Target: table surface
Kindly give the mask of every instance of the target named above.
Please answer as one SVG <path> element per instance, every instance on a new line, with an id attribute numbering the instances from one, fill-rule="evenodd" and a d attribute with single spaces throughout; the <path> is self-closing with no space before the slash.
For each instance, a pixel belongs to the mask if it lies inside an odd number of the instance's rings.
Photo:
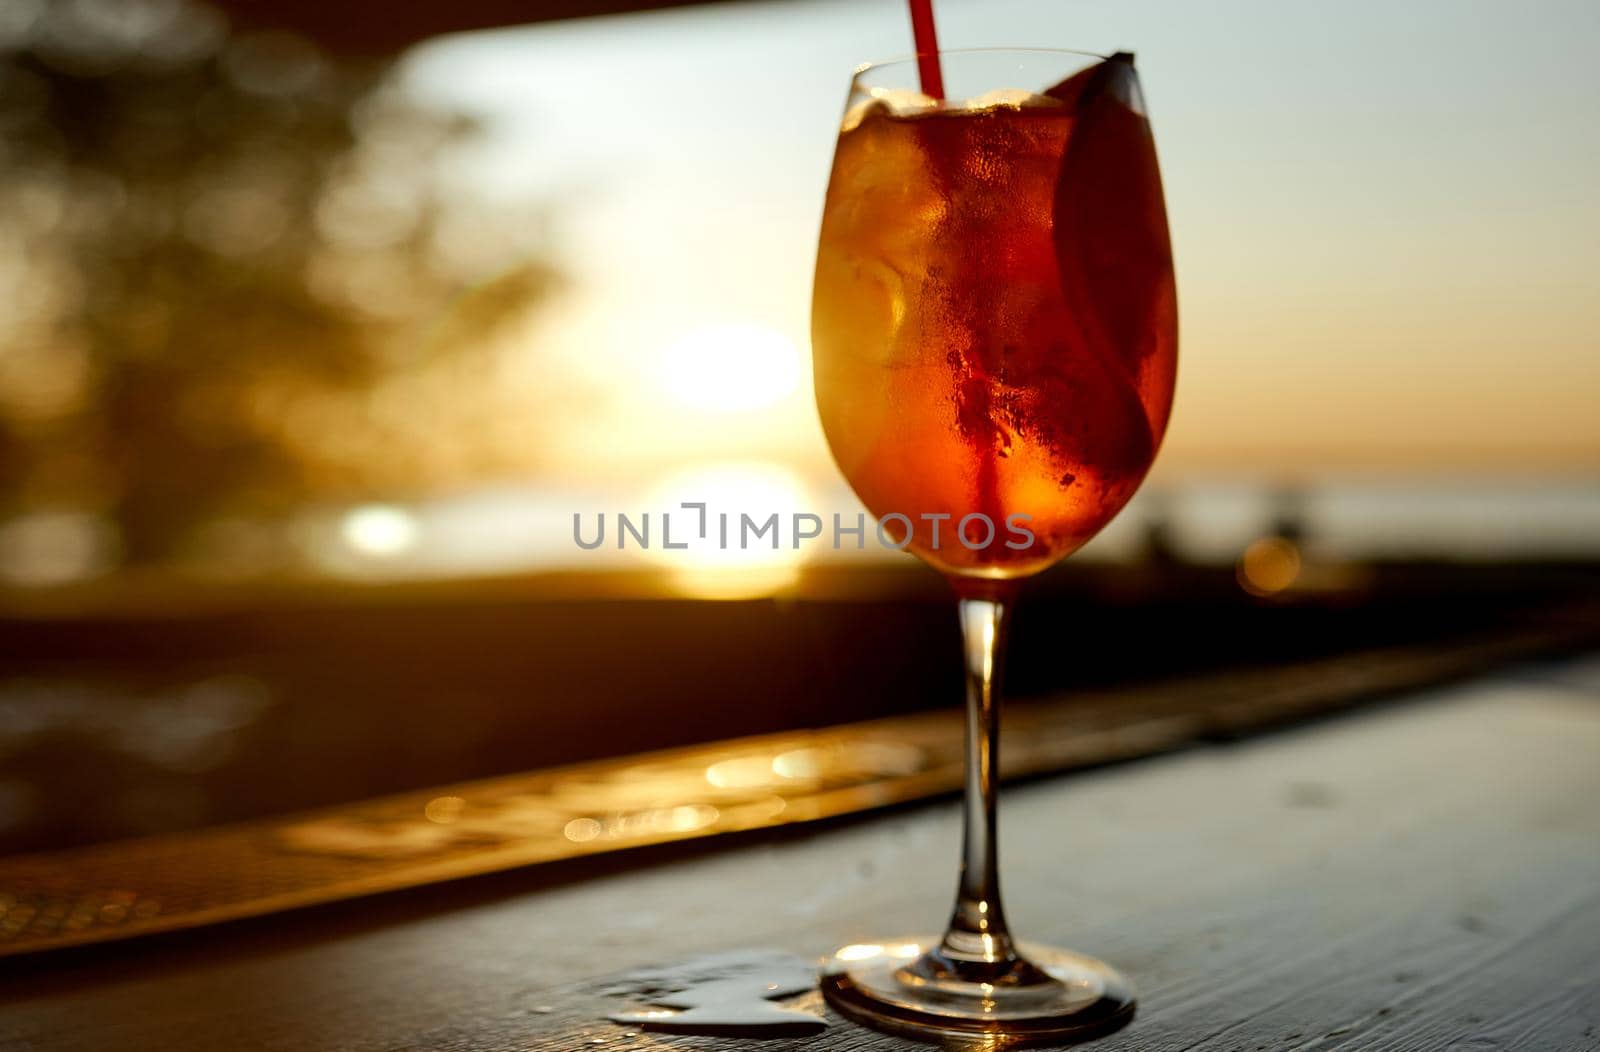
<path id="1" fill-rule="evenodd" d="M 1025 938 L 1067 945 L 1117 963 L 1140 987 L 1140 1012 L 1129 1028 L 1092 1046 L 1099 1050 L 1350 1049 L 1600 1049 L 1600 660 L 1516 669 L 1278 733 L 1007 788 L 1002 809 L 1002 857 L 1010 919 Z M 923 1047 L 858 1028 L 827 1013 L 814 993 L 787 1003 L 828 1016 L 823 1035 L 756 1042 L 636 1033 L 604 1018 L 634 1005 L 608 977 L 719 952 L 767 949 L 814 957 L 842 944 L 930 930 L 944 918 L 953 888 L 960 817 L 949 800 L 837 823 L 534 869 L 179 934 L 5 962 L 0 974 L 0 1050 L 339 1050 L 343 1052 L 515 1052 L 607 1048 L 905 1050 Z"/>

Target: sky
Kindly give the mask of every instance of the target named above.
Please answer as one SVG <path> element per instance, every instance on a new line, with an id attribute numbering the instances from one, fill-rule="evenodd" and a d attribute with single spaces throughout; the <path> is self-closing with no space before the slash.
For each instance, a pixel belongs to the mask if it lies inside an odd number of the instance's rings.
<path id="1" fill-rule="evenodd" d="M 1136 52 L 1163 169 L 1178 270 L 1181 360 L 1173 422 L 1149 483 L 1079 558 L 1121 557 L 1139 550 L 1147 523 L 1159 517 L 1191 558 L 1230 561 L 1274 521 L 1279 493 L 1297 492 L 1323 547 L 1349 556 L 1589 554 L 1600 531 L 1600 295 L 1600 206 L 1593 193 L 1600 151 L 1600 6 L 1564 0 L 1517 4 L 1463 0 L 1184 3 L 1179 0 L 935 0 L 944 46 L 1034 46 Z M 810 288 L 823 195 L 851 72 L 860 62 L 902 56 L 912 46 L 901 0 L 769 0 L 547 24 L 439 38 L 410 52 L 398 74 L 406 91 L 479 117 L 483 134 L 446 161 L 457 192 L 481 203 L 545 200 L 565 290 L 513 345 L 496 392 L 515 401 L 525 391 L 538 439 L 520 476 L 485 480 L 417 507 L 365 506 L 324 523 L 333 572 L 447 574 L 656 561 L 690 595 L 756 594 L 782 588 L 804 560 L 842 557 L 827 551 L 579 551 L 571 537 L 573 514 L 664 512 L 689 499 L 734 513 L 860 510 L 828 456 L 811 397 L 809 347 Z"/>
<path id="2" fill-rule="evenodd" d="M 1178 404 L 1157 474 L 1211 472 L 1293 477 L 1372 471 L 1522 474 L 1589 472 L 1600 465 L 1600 203 L 1593 194 L 1600 158 L 1600 7 L 1583 2 L 1255 2 L 944 0 L 936 6 L 943 46 L 1056 46 L 1137 52 L 1163 166 L 1178 268 L 1181 326 Z M 742 3 L 442 37 L 411 54 L 403 76 L 419 95 L 479 114 L 487 133 L 455 166 L 464 193 L 547 195 L 571 290 L 528 337 L 530 376 L 605 392 L 593 410 L 561 425 L 555 462 L 587 476 L 644 476 L 730 451 L 782 461 L 805 477 L 829 472 L 809 393 L 808 300 L 821 202 L 849 73 L 856 64 L 909 50 L 907 19 L 898 0 Z"/>

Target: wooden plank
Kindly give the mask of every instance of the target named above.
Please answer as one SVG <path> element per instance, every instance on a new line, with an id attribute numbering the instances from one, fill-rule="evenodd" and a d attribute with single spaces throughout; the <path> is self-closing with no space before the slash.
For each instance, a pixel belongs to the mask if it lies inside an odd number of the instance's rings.
<path id="1" fill-rule="evenodd" d="M 409 793 L 314 812 L 197 831 L 0 859 L 0 956 L 147 935 L 552 861 L 822 819 L 932 796 L 958 788 L 962 776 L 960 713 L 951 710 L 657 752 Z M 1207 737 L 1225 737 L 1345 707 L 1381 693 L 1464 673 L 1515 653 L 1552 644 L 1548 633 L 1538 632 L 1486 641 L 1352 654 L 1333 659 L 1010 706 L 1005 722 L 1004 773 L 1014 779 L 1148 755 Z"/>
<path id="2" fill-rule="evenodd" d="M 1010 911 L 1022 934 L 1100 954 L 1130 972 L 1142 990 L 1140 1017 L 1096 1049 L 1165 1052 L 1246 1049 L 1600 1048 L 1600 813 L 1600 693 L 1543 673 L 1419 695 L 1415 702 L 1275 735 L 1013 788 L 1003 806 L 1003 847 Z M 171 937 L 11 962 L 0 990 L 0 1049 L 338 1049 L 342 1052 L 573 1052 L 598 1048 L 876 1050 L 918 1048 L 837 1021 L 822 1037 L 748 1043 L 633 1033 L 603 1019 L 628 1003 L 598 978 L 706 953 L 761 946 L 811 956 L 862 937 L 928 930 L 942 918 L 953 881 L 957 813 L 942 802 L 831 828 L 774 833 L 729 852 L 695 852 L 640 869 L 594 860 Z"/>

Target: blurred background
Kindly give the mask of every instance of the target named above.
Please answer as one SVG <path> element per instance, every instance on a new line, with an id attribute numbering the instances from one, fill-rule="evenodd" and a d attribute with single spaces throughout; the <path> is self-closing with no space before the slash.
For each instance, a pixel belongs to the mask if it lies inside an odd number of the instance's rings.
<path id="1" fill-rule="evenodd" d="M 288 0 L 12 0 L 0 8 L 0 571 L 0 849 L 52 847 L 195 825 L 618 752 L 955 703 L 955 621 L 937 577 L 893 553 L 582 551 L 572 540 L 573 515 L 661 512 L 687 499 L 754 514 L 860 510 L 829 461 L 810 397 L 809 288 L 823 191 L 851 68 L 910 49 L 904 6 L 895 0 L 770 0 L 677 5 L 461 0 L 445 11 Z M 1161 154 L 1179 273 L 1182 353 L 1175 419 L 1151 481 L 1106 534 L 1035 586 L 1018 628 L 1011 677 L 1022 694 L 1176 677 L 1359 649 L 1556 625 L 1552 639 L 1591 624 L 1600 564 L 1600 207 L 1592 190 L 1600 158 L 1600 11 L 1588 2 L 1329 4 L 940 0 L 944 46 L 1024 45 L 1136 50 Z"/>

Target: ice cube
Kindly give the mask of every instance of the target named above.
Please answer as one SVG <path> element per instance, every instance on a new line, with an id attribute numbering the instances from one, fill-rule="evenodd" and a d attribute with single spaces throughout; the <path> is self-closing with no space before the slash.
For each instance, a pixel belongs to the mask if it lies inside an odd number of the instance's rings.
<path id="1" fill-rule="evenodd" d="M 841 134 L 851 131 L 857 127 L 869 116 L 876 114 L 886 114 L 890 111 L 885 104 L 875 99 L 866 99 L 853 103 L 847 111 L 840 128 Z"/>
<path id="2" fill-rule="evenodd" d="M 1022 89 L 1008 88 L 993 90 L 968 100 L 964 104 L 964 109 L 975 110 L 982 110 L 1003 107 L 1018 109 L 1040 107 L 1059 107 L 1064 104 L 1059 100 Z"/>
<path id="3" fill-rule="evenodd" d="M 944 104 L 920 92 L 882 87 L 869 88 L 869 97 L 855 102 L 849 107 L 841 125 L 841 133 L 848 132 L 860 125 L 867 117 L 877 114 L 889 116 L 908 116 L 939 108 Z"/>
<path id="4" fill-rule="evenodd" d="M 906 116 L 938 108 L 942 105 L 940 101 L 919 91 L 881 87 L 872 87 L 870 93 L 872 98 L 885 104 L 894 116 Z"/>

